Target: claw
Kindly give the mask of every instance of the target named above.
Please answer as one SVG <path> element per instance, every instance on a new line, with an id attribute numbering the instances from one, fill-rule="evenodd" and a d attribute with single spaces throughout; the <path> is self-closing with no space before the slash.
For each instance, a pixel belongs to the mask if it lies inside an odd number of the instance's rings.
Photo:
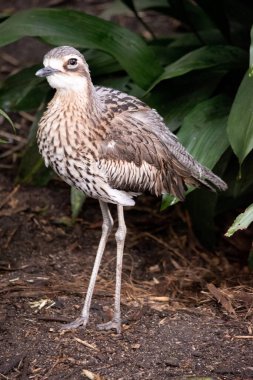
<path id="1" fill-rule="evenodd" d="M 72 322 L 65 324 L 61 327 L 61 330 L 68 330 L 75 329 L 81 326 L 83 326 L 85 327 L 88 321 L 89 320 L 85 317 L 82 317 L 82 316 L 78 318 Z"/>
<path id="2" fill-rule="evenodd" d="M 119 320 L 113 320 L 106 323 L 98 324 L 97 327 L 100 330 L 116 330 L 117 334 L 120 334 L 121 332 L 121 321 Z"/>

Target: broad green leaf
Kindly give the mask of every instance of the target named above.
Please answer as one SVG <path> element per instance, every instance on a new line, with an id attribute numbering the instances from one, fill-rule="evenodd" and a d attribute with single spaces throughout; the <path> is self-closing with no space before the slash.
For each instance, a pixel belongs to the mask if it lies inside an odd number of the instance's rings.
<path id="1" fill-rule="evenodd" d="M 102 75 L 110 74 L 122 71 L 122 67 L 119 64 L 114 57 L 107 53 L 100 51 L 92 49 L 90 49 L 83 52 L 85 58 L 89 65 L 92 77 Z"/>
<path id="2" fill-rule="evenodd" d="M 170 129 L 171 131 L 175 131 L 182 123 L 186 115 L 199 103 L 211 96 L 225 74 L 225 71 L 215 72 L 203 71 L 199 73 L 192 73 L 186 76 L 170 80 L 169 85 L 165 82 L 161 83 L 151 92 L 144 97 L 144 101 L 148 103 L 153 108 L 157 109 L 160 114 L 164 117 L 166 124 Z"/>
<path id="3" fill-rule="evenodd" d="M 234 152 L 238 158 L 240 163 L 241 164 L 249 153 L 253 148 L 253 78 L 249 78 L 249 71 L 247 71 L 240 85 L 233 103 L 232 108 L 229 115 L 227 131 L 229 140 L 231 144 L 232 148 Z"/>
<path id="4" fill-rule="evenodd" d="M 229 145 L 229 142 L 227 136 L 226 129 L 228 114 L 230 107 L 230 100 L 224 96 L 220 95 L 198 104 L 185 118 L 182 126 L 178 134 L 178 138 L 192 156 L 202 164 L 212 169 L 218 161 Z"/>
<path id="5" fill-rule="evenodd" d="M 228 166 L 226 170 L 226 181 L 228 185 L 228 189 L 226 192 L 226 196 L 231 198 L 233 204 L 230 205 L 230 209 L 234 207 L 240 207 L 240 199 L 245 196 L 248 197 L 253 193 L 253 150 L 245 159 L 241 166 L 240 165 L 236 157 L 232 153 L 231 155 Z M 227 211 L 228 207 L 224 207 L 225 211 Z M 238 199 L 239 203 L 236 203 Z M 225 205 L 221 205 L 222 208 Z"/>
<path id="6" fill-rule="evenodd" d="M 39 186 L 44 186 L 55 176 L 51 169 L 46 168 L 43 160 L 38 150 L 37 145 L 34 141 L 32 144 L 27 147 L 23 155 L 19 168 L 18 172 L 17 181 L 26 184 L 31 184 Z"/>
<path id="7" fill-rule="evenodd" d="M 73 187 L 71 187 L 71 195 L 70 197 L 71 203 L 72 219 L 76 219 L 76 218 L 79 214 L 85 201 L 86 197 L 87 196 L 83 193 L 85 192 L 80 191 Z"/>
<path id="8" fill-rule="evenodd" d="M 38 108 L 41 103 L 42 99 L 49 90 L 49 88 L 46 82 L 37 77 L 35 77 L 35 73 L 40 66 L 32 66 L 34 67 L 26 68 L 11 76 L 4 82 L 0 90 L 0 106 L 6 110 L 32 110 Z"/>
<path id="9" fill-rule="evenodd" d="M 182 126 L 177 135 L 180 141 L 192 156 L 203 165 L 211 169 L 212 169 L 219 160 L 229 145 L 228 139 L 226 133 L 226 127 L 228 114 L 230 106 L 230 101 L 224 96 L 218 96 L 204 101 L 198 104 L 185 118 Z M 171 205 L 177 203 L 177 199 L 167 193 L 163 198 L 161 209 L 163 210 Z M 187 193 L 188 195 L 194 188 L 190 188 Z"/>
<path id="10" fill-rule="evenodd" d="M 128 73 L 133 80 L 141 87 L 147 89 L 161 73 L 162 69 L 157 60 L 152 50 L 141 37 L 127 29 L 108 21 L 103 20 L 97 17 L 73 10 L 53 9 L 43 9 L 34 9 L 18 12 L 12 16 L 7 20 L 0 24 L 0 47 L 26 36 L 42 37 L 45 41 L 54 45 L 71 45 L 80 48 L 84 48 L 99 49 L 112 55 Z"/>
<path id="11" fill-rule="evenodd" d="M 169 207 L 174 205 L 175 204 L 179 202 L 179 199 L 174 196 L 171 195 L 167 193 L 165 194 L 163 194 L 162 198 L 162 202 L 160 207 L 160 211 L 163 211 Z"/>
<path id="12" fill-rule="evenodd" d="M 48 83 L 43 79 L 36 77 L 35 73 L 42 65 L 35 65 L 35 66 L 24 69 L 6 79 L 0 90 L 0 107 L 9 110 L 16 111 L 23 110 L 27 111 L 37 109 L 45 96 L 50 90 Z M 97 50 L 89 50 L 85 52 L 85 56 L 90 66 L 91 73 L 93 78 L 97 75 L 103 75 L 113 73 L 122 70 L 120 66 L 114 58 L 108 54 Z"/>
<path id="13" fill-rule="evenodd" d="M 253 221 L 253 202 L 243 213 L 239 214 L 235 220 L 232 225 L 228 230 L 224 236 L 231 237 L 236 231 L 246 229 Z"/>
<path id="14" fill-rule="evenodd" d="M 250 76 L 252 75 L 253 67 L 253 26 L 251 29 L 251 38 L 250 53 Z"/>
<path id="15" fill-rule="evenodd" d="M 199 48 L 204 45 L 199 41 L 199 40 L 194 33 L 187 33 L 189 32 L 185 33 L 179 34 L 174 37 L 175 38 L 174 42 L 172 42 L 170 46 L 173 47 L 187 47 L 193 50 L 197 48 Z M 199 34 L 206 45 L 212 46 L 219 45 L 223 45 L 225 42 L 224 37 L 223 37 L 218 29 L 210 29 L 207 31 L 200 31 Z"/>
<path id="16" fill-rule="evenodd" d="M 167 12 L 167 14 L 179 20 L 185 24 L 192 31 L 196 34 L 197 38 L 201 41 L 199 34 L 199 30 L 211 27 L 211 23 L 209 19 L 203 11 L 195 4 L 189 1 L 185 0 L 167 0 L 170 6 Z"/>
<path id="17" fill-rule="evenodd" d="M 153 88 L 155 85 L 164 80 L 180 76 L 194 70 L 213 69 L 218 70 L 230 70 L 242 67 L 244 67 L 247 61 L 247 54 L 241 49 L 236 47 L 223 45 L 225 46 L 205 46 L 195 50 L 187 54 L 175 62 L 165 67 L 163 74 L 152 84 L 151 88 Z"/>

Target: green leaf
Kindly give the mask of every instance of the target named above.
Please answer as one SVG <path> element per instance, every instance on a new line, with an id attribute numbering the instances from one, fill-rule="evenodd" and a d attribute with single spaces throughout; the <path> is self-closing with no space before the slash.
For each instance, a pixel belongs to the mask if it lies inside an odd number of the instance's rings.
<path id="1" fill-rule="evenodd" d="M 250 53 L 250 66 L 251 70 L 250 72 L 250 76 L 252 75 L 253 65 L 253 26 L 251 29 L 251 38 Z"/>
<path id="2" fill-rule="evenodd" d="M 249 253 L 248 260 L 248 264 L 250 269 L 253 270 L 253 245 Z"/>
<path id="3" fill-rule="evenodd" d="M 0 110 L 0 115 L 1 115 L 10 123 L 14 130 L 15 130 L 15 128 L 14 124 L 11 119 L 6 112 L 4 112 L 1 108 Z"/>
<path id="4" fill-rule="evenodd" d="M 51 169 L 46 168 L 43 160 L 41 156 L 38 151 L 37 144 L 33 143 L 27 147 L 23 155 L 19 168 L 18 172 L 17 181 L 26 184 L 31 184 L 39 186 L 44 186 L 55 176 Z"/>
<path id="5" fill-rule="evenodd" d="M 22 70 L 6 79 L 0 90 L 0 107 L 9 110 L 16 111 L 23 110 L 28 111 L 38 109 L 46 94 L 50 92 L 50 88 L 45 80 L 35 76 L 35 73 L 42 65 L 36 65 Z M 103 75 L 113 73 L 122 70 L 120 66 L 114 58 L 108 54 L 97 50 L 89 50 L 84 53 L 90 66 L 92 76 Z"/>
<path id="6" fill-rule="evenodd" d="M 40 66 L 34 66 L 29 68 L 26 68 L 11 76 L 4 82 L 0 90 L 0 107 L 1 107 L 7 110 L 26 110 L 26 111 L 35 109 L 39 107 L 41 103 L 42 99 L 49 90 L 48 84 L 44 81 L 39 78 L 35 77 L 35 73 Z"/>
<path id="7" fill-rule="evenodd" d="M 74 187 L 71 187 L 71 197 L 70 195 L 71 205 L 72 217 L 73 221 L 79 214 L 85 201 L 86 197 L 85 193 L 79 190 Z"/>
<path id="8" fill-rule="evenodd" d="M 43 9 L 34 9 L 18 12 L 12 16 L 7 20 L 0 24 L 0 47 L 26 36 L 42 37 L 45 41 L 54 45 L 71 45 L 80 48 L 84 48 L 99 49 L 112 55 L 128 73 L 133 80 L 142 88 L 147 89 L 161 73 L 162 69 L 157 60 L 152 50 L 140 36 L 118 25 L 84 13 L 72 10 L 54 9 Z"/>
<path id="9" fill-rule="evenodd" d="M 169 194 L 163 194 L 162 199 L 161 208 L 160 206 L 160 211 L 163 211 L 168 208 L 168 207 L 173 205 L 179 202 L 179 200 L 175 197 Z"/>
<path id="10" fill-rule="evenodd" d="M 210 69 L 221 70 L 229 70 L 239 68 L 244 66 L 247 61 L 247 54 L 242 49 L 231 46 L 225 45 L 223 46 L 205 46 L 195 50 L 187 54 L 175 62 L 165 67 L 163 74 L 154 82 L 149 90 L 157 84 L 163 80 L 181 76 L 191 71 L 196 70 Z"/>
<path id="11" fill-rule="evenodd" d="M 249 71 L 247 71 L 242 81 L 235 97 L 229 117 L 227 131 L 229 140 L 231 144 L 232 148 L 234 152 L 238 158 L 240 163 L 241 164 L 249 153 L 253 148 L 253 78 L 249 78 Z"/>
<path id="12" fill-rule="evenodd" d="M 15 128 L 14 124 L 11 119 L 6 112 L 4 112 L 1 108 L 0 110 L 0 115 L 2 115 L 11 125 L 14 130 L 15 130 Z M 8 141 L 1 139 L 0 138 L 0 143 L 4 144 L 8 143 Z"/>
<path id="13" fill-rule="evenodd" d="M 177 135 L 180 141 L 192 156 L 203 165 L 211 169 L 212 169 L 219 160 L 229 145 L 228 139 L 226 133 L 226 126 L 228 114 L 230 106 L 230 100 L 224 96 L 216 96 L 216 97 L 206 100 L 198 104 L 185 118 L 182 126 Z M 161 209 L 162 210 L 178 202 L 176 198 L 168 194 L 164 194 Z M 187 191 L 188 194 L 194 189 L 192 188 Z"/>
<path id="14" fill-rule="evenodd" d="M 253 150 L 246 158 L 240 167 L 236 156 L 231 153 L 231 155 L 228 166 L 225 173 L 226 174 L 225 179 L 226 183 L 228 184 L 228 188 L 226 192 L 226 197 L 230 198 L 231 202 L 226 202 L 226 200 L 221 204 L 221 208 L 226 211 L 232 208 L 240 207 L 240 199 L 245 196 L 249 197 L 253 192 Z M 226 203 L 231 203 L 231 207 L 227 207 Z M 236 203 L 238 199 L 238 203 Z"/>
<path id="15" fill-rule="evenodd" d="M 178 134 L 178 138 L 190 154 L 203 165 L 211 169 L 213 168 L 229 145 L 229 143 L 226 132 L 226 125 L 231 102 L 228 98 L 222 95 L 219 95 L 198 104 L 185 118 L 182 126 Z"/>
<path id="16" fill-rule="evenodd" d="M 236 231 L 246 229 L 253 221 L 253 202 L 243 213 L 239 214 L 235 220 L 232 225 L 228 230 L 224 236 L 231 237 Z"/>
<path id="17" fill-rule="evenodd" d="M 167 13 L 171 16 L 181 21 L 188 26 L 188 28 L 194 32 L 201 42 L 201 36 L 200 38 L 199 30 L 207 28 L 210 28 L 212 24 L 211 24 L 210 20 L 206 15 L 201 8 L 197 6 L 193 2 L 185 0 L 167 0 L 170 6 Z"/>
<path id="18" fill-rule="evenodd" d="M 160 114 L 164 117 L 166 124 L 170 129 L 171 131 L 175 131 L 182 123 L 185 117 L 195 106 L 197 104 L 203 101 L 212 95 L 226 72 L 225 71 L 215 72 L 204 71 L 197 73 L 192 73 L 186 76 L 170 80 L 169 86 L 168 90 L 168 83 L 164 82 L 160 84 L 150 93 L 146 94 L 144 101 L 148 103 L 153 108 L 157 109 Z"/>
<path id="19" fill-rule="evenodd" d="M 181 47 L 190 48 L 190 50 L 195 50 L 193 49 L 199 48 L 204 45 L 199 41 L 199 40 L 194 33 L 186 33 L 180 34 L 176 36 L 174 41 L 169 45 L 172 47 Z M 223 45 L 225 42 L 224 37 L 223 37 L 218 29 L 209 29 L 208 31 L 204 30 L 199 32 L 199 36 L 200 35 L 202 40 L 204 40 L 206 45 L 213 46 L 218 45 Z"/>
<path id="20" fill-rule="evenodd" d="M 89 65 L 92 77 L 102 75 L 110 74 L 122 71 L 122 69 L 118 62 L 110 54 L 100 51 L 92 49 L 90 49 L 83 52 L 85 56 L 85 58 Z"/>

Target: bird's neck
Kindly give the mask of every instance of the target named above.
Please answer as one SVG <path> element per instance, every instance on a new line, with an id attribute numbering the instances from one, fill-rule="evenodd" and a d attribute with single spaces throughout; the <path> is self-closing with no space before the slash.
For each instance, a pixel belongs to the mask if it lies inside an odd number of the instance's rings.
<path id="1" fill-rule="evenodd" d="M 84 86 L 77 89 L 57 89 L 55 94 L 51 102 L 50 101 L 50 106 L 55 109 L 57 113 L 63 112 L 72 114 L 74 118 L 74 116 L 80 117 L 81 115 L 87 119 L 91 116 L 99 117 L 103 111 L 103 107 L 96 93 L 95 87 L 91 84 L 85 84 Z"/>

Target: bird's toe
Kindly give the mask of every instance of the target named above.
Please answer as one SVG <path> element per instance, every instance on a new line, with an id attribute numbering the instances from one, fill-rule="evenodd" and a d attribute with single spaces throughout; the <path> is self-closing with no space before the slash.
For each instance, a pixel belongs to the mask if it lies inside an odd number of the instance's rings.
<path id="1" fill-rule="evenodd" d="M 121 332 L 121 321 L 119 320 L 113 320 L 106 323 L 98 324 L 97 327 L 100 330 L 116 330 L 116 331 L 119 335 Z"/>
<path id="2" fill-rule="evenodd" d="M 85 327 L 88 321 L 87 318 L 81 316 L 81 317 L 78 318 L 72 322 L 65 324 L 61 327 L 61 330 L 68 330 L 75 329 L 81 326 Z"/>

